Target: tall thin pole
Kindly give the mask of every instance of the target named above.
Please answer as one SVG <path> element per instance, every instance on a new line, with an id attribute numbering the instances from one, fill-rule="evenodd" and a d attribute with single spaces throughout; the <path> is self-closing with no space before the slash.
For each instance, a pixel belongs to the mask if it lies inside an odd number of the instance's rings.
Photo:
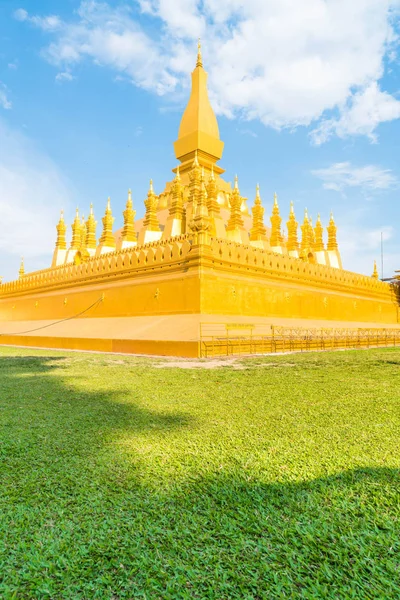
<path id="1" fill-rule="evenodd" d="M 383 233 L 381 230 L 381 280 L 383 280 L 384 276 L 383 270 L 384 266 L 383 251 Z"/>

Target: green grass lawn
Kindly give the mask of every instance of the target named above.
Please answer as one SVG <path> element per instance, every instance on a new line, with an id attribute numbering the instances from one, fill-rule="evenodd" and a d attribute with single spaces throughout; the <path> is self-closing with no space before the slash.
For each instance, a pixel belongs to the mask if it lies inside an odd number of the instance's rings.
<path id="1" fill-rule="evenodd" d="M 65 599 L 203 599 L 358 598 L 400 599 L 400 349 L 298 354 L 241 360 L 242 370 L 227 366 L 211 370 L 166 368 L 153 359 L 118 356 L 0 348 L 0 598 Z"/>

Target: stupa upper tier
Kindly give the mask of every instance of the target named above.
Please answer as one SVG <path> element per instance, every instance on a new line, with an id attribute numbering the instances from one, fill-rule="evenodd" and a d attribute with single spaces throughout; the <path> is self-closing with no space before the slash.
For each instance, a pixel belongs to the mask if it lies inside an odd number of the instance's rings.
<path id="1" fill-rule="evenodd" d="M 216 163 L 222 155 L 223 143 L 219 138 L 218 123 L 208 97 L 206 81 L 207 75 L 202 66 L 201 48 L 199 44 L 196 66 L 192 74 L 192 86 L 191 95 L 181 121 L 178 138 L 174 145 L 177 156 L 181 163 L 175 170 L 175 178 L 166 184 L 163 192 L 157 195 L 151 182 L 145 202 L 145 214 L 143 219 L 136 221 L 130 190 L 123 215 L 124 225 L 119 231 L 113 232 L 114 219 L 109 199 L 102 222 L 104 228 L 97 244 L 96 223 L 92 205 L 87 222 L 80 218 L 77 211 L 72 227 L 72 236 L 69 248 L 66 239 L 66 227 L 63 214 L 57 226 L 57 240 L 52 262 L 52 266 L 85 262 L 104 254 L 123 251 L 132 247 L 161 243 L 183 235 L 189 238 L 197 235 L 199 218 L 205 227 L 204 231 L 212 238 L 229 241 L 314 263 L 341 269 L 342 265 L 336 238 L 336 225 L 332 216 L 327 227 L 328 239 L 326 244 L 323 239 L 323 228 L 319 215 L 314 227 L 306 210 L 301 228 L 301 240 L 298 239 L 298 225 L 292 204 L 287 225 L 287 235 L 282 228 L 282 221 L 276 193 L 274 199 L 269 227 L 264 221 L 264 210 L 258 184 L 251 215 L 248 209 L 245 197 L 241 195 L 237 175 L 233 186 L 221 177 L 222 170 Z M 22 268 L 20 277 L 26 276 Z"/>
<path id="2" fill-rule="evenodd" d="M 190 169 L 194 159 L 196 151 L 200 165 L 208 169 L 218 161 L 222 156 L 224 144 L 220 139 L 218 123 L 208 96 L 207 83 L 207 74 L 203 67 L 200 43 L 199 41 L 196 66 L 192 74 L 192 85 L 190 98 L 181 120 L 178 137 L 174 144 L 176 158 L 181 162 L 180 170 L 181 174 Z M 222 169 L 214 166 L 215 173 L 223 173 Z"/>

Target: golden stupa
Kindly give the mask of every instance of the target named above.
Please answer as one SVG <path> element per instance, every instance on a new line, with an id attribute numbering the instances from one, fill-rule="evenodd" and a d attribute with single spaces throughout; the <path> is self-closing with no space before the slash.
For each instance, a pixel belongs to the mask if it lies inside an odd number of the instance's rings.
<path id="1" fill-rule="evenodd" d="M 66 240 L 67 229 L 62 213 L 57 228 L 57 238 L 51 268 L 27 274 L 22 262 L 18 280 L 0 285 L 0 343 L 33 346 L 188 356 L 199 356 L 205 331 L 251 330 L 252 336 L 257 327 L 267 336 L 272 326 L 322 328 L 396 328 L 398 321 L 398 302 L 395 286 L 379 281 L 376 266 L 371 278 L 343 270 L 336 235 L 336 226 L 332 214 L 327 227 L 327 244 L 319 214 L 314 226 L 306 209 L 300 229 L 291 203 L 287 221 L 287 232 L 283 231 L 278 198 L 274 195 L 269 227 L 264 224 L 264 210 L 258 184 L 251 216 L 245 198 L 241 196 L 237 176 L 233 186 L 222 178 L 224 171 L 218 163 L 224 153 L 217 120 L 208 98 L 207 81 L 199 45 L 190 98 L 183 115 L 174 149 L 180 165 L 173 170 L 175 176 L 158 195 L 150 182 L 143 219 L 137 221 L 130 190 L 123 215 L 124 227 L 114 233 L 111 203 L 108 199 L 102 223 L 102 234 L 97 242 L 96 223 L 92 205 L 86 222 L 76 210 L 69 246 Z"/>

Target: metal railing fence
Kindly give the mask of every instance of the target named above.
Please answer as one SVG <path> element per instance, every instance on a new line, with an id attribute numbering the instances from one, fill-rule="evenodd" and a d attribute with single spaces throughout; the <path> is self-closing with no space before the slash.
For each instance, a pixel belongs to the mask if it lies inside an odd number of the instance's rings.
<path id="1" fill-rule="evenodd" d="M 201 323 L 200 328 L 200 356 L 205 357 L 262 354 L 295 351 L 326 350 L 400 346 L 400 329 L 388 328 L 311 328 L 274 326 L 254 323 Z"/>

